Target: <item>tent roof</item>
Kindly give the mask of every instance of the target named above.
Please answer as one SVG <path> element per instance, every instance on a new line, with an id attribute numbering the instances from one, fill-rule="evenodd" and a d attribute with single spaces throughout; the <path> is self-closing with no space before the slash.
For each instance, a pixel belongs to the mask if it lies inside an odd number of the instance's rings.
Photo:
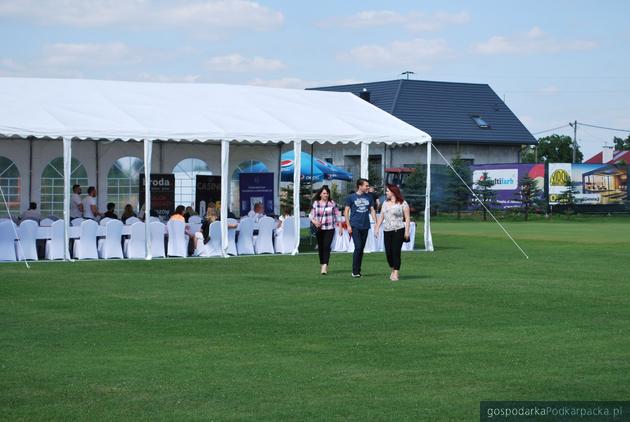
<path id="1" fill-rule="evenodd" d="M 84 139 L 131 140 L 217 141 L 221 140 L 270 143 L 293 141 L 347 143 L 421 144 L 430 140 L 429 135 L 350 93 L 296 90 L 249 86 L 213 84 L 152 83 L 70 79 L 0 78 L 0 134 L 9 137 L 72 137 Z"/>

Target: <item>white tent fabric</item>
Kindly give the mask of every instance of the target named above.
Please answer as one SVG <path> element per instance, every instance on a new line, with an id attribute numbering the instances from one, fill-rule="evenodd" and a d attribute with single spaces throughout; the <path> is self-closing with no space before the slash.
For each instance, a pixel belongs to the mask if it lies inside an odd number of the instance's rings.
<path id="1" fill-rule="evenodd" d="M 299 162 L 301 143 L 361 143 L 361 177 L 367 177 L 368 145 L 374 143 L 405 145 L 426 144 L 429 155 L 431 136 L 350 93 L 214 84 L 153 83 L 71 79 L 0 78 L 0 135 L 8 137 L 64 138 L 64 212 L 66 243 L 68 239 L 70 181 L 71 139 L 144 141 L 145 185 L 145 215 L 150 216 L 150 168 L 153 141 L 221 142 L 221 162 L 222 192 L 221 211 L 223 251 L 227 250 L 227 221 L 228 161 L 230 143 L 279 143 L 294 142 L 295 156 Z M 433 250 L 429 230 L 429 215 L 425 212 L 425 250 Z M 299 217 L 299 188 L 294 190 L 294 215 Z M 146 227 L 146 258 L 151 259 L 151 238 Z M 295 166 L 294 186 L 299 186 L 301 175 L 298 161 Z M 429 209 L 430 184 L 427 184 L 427 209 Z M 297 237 L 293 253 L 297 253 L 299 241 Z M 299 218 L 296 218 L 296 229 L 299 234 Z"/>

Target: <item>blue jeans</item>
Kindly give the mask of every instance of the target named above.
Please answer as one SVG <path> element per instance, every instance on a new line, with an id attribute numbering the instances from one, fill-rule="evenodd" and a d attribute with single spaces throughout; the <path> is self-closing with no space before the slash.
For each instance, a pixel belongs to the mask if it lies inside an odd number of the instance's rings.
<path id="1" fill-rule="evenodd" d="M 353 259 L 353 263 L 352 274 L 359 274 L 361 271 L 361 266 L 363 257 L 363 253 L 369 231 L 369 229 L 352 229 L 352 237 L 354 245 Z"/>

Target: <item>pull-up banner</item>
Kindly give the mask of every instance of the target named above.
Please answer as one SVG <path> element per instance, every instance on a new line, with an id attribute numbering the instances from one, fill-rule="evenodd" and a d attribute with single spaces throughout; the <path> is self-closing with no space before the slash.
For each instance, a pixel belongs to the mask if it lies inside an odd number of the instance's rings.
<path id="1" fill-rule="evenodd" d="M 151 174 L 151 178 L 150 182 L 151 188 L 151 210 L 155 212 L 163 220 L 167 220 L 175 208 L 175 176 L 172 174 Z M 145 199 L 145 174 L 141 172 L 139 180 L 140 185 L 139 194 L 139 204 L 142 209 Z"/>
<path id="2" fill-rule="evenodd" d="M 214 202 L 218 208 L 220 207 L 221 193 L 221 176 L 197 175 L 196 178 L 195 201 L 195 209 L 200 216 L 205 216 L 208 205 L 210 202 Z"/>
<path id="3" fill-rule="evenodd" d="M 274 213 L 274 173 L 239 173 L 240 199 L 240 215 L 245 216 L 249 211 L 253 209 L 256 203 L 260 203 L 263 205 L 265 214 L 269 215 Z"/>

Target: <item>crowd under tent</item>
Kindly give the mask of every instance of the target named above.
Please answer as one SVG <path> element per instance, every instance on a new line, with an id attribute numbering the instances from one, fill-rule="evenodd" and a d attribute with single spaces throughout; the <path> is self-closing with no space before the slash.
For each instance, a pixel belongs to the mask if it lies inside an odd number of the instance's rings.
<path id="1" fill-rule="evenodd" d="M 153 156 L 154 145 L 214 144 L 220 162 L 222 246 L 225 253 L 228 244 L 227 227 L 230 154 L 244 145 L 255 145 L 272 148 L 280 162 L 280 145 L 292 143 L 295 158 L 293 180 L 295 187 L 300 183 L 302 144 L 327 143 L 359 144 L 361 148 L 360 177 L 367 178 L 370 145 L 425 145 L 427 156 L 427 176 L 424 221 L 424 246 L 427 251 L 433 250 L 430 226 L 430 194 L 431 136 L 350 93 L 297 90 L 235 85 L 130 82 L 70 79 L 0 78 L 0 136 L 10 139 L 10 144 L 28 148 L 30 140 L 63 143 L 63 212 L 67 245 L 68 236 L 73 147 L 84 142 L 117 144 L 142 143 L 145 172 L 145 215 L 150 213 L 150 174 L 154 167 Z M 294 215 L 299 216 L 299 189 L 294 189 Z M 146 258 L 151 259 L 150 235 L 146 234 Z M 296 232 L 299 232 L 300 219 L 295 218 Z M 294 255 L 298 251 L 299 239 L 297 235 Z"/>

